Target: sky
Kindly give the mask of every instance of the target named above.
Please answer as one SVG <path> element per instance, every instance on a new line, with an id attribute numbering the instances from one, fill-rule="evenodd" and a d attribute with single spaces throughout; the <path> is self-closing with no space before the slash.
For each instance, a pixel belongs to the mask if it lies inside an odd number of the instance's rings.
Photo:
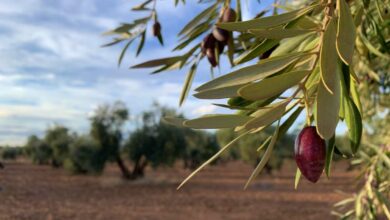
<path id="1" fill-rule="evenodd" d="M 58 0 L 54 1 L 40 0 L 0 0 L 0 145 L 23 145 L 30 134 L 42 136 L 47 128 L 54 124 L 60 124 L 80 133 L 89 131 L 88 117 L 98 105 L 119 100 L 125 102 L 133 117 L 148 109 L 154 101 L 170 107 L 178 107 L 178 100 L 187 70 L 166 72 L 156 75 L 150 75 L 147 69 L 130 70 L 129 66 L 151 59 L 174 55 L 171 51 L 177 41 L 177 34 L 182 26 L 200 11 L 208 6 L 208 4 L 197 4 L 195 0 L 189 1 L 187 5 L 174 8 L 173 0 L 160 0 L 156 5 L 163 28 L 165 46 L 161 47 L 149 31 L 144 51 L 139 57 L 135 57 L 135 48 L 130 48 L 120 68 L 117 67 L 117 59 L 123 45 L 117 45 L 113 47 L 102 48 L 101 45 L 109 42 L 110 38 L 103 36 L 103 32 L 115 28 L 120 22 L 129 22 L 133 19 L 142 17 L 146 14 L 130 12 L 131 7 L 142 2 L 134 0 Z M 220 111 L 210 101 L 198 100 L 190 96 L 180 111 L 190 118 Z M 255 1 L 245 1 L 243 19 L 248 19 L 272 1 L 263 0 L 261 6 Z M 211 78 L 208 63 L 202 64 L 194 81 L 194 87 Z M 224 59 L 220 72 L 216 75 L 229 72 L 230 67 Z"/>

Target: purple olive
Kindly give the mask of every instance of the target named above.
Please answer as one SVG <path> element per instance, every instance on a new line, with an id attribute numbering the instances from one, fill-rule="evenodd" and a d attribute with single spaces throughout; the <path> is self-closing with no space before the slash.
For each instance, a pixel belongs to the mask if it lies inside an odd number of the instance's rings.
<path id="1" fill-rule="evenodd" d="M 152 31 L 153 35 L 153 36 L 157 37 L 157 36 L 161 35 L 161 25 L 157 20 L 153 25 Z"/>
<path id="2" fill-rule="evenodd" d="M 228 40 L 229 36 L 229 31 L 227 31 L 216 27 L 214 28 L 212 33 L 215 39 L 221 42 L 226 42 Z"/>
<path id="3" fill-rule="evenodd" d="M 325 142 L 317 133 L 315 126 L 310 126 L 305 128 L 301 131 L 296 139 L 295 144 L 295 159 L 298 167 L 305 178 L 314 183 L 318 181 L 324 169 L 325 164 L 326 150 L 326 146 Z"/>
<path id="4" fill-rule="evenodd" d="M 223 12 L 222 18 L 222 22 L 233 22 L 235 21 L 237 16 L 235 10 L 231 8 L 227 9 Z"/>
<path id="5" fill-rule="evenodd" d="M 218 63 L 217 62 L 215 51 L 215 49 L 213 48 L 207 48 L 206 51 L 206 53 L 208 60 L 212 67 L 216 67 Z"/>
<path id="6" fill-rule="evenodd" d="M 203 54 L 206 55 L 206 51 L 209 49 L 213 49 L 214 50 L 216 42 L 216 41 L 215 37 L 211 34 L 208 34 L 203 40 L 201 44 L 201 49 Z"/>

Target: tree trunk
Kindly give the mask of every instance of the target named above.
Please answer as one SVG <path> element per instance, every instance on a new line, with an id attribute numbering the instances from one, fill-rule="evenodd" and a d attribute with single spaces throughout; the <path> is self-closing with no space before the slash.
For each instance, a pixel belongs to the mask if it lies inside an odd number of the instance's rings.
<path id="1" fill-rule="evenodd" d="M 122 177 L 126 179 L 130 179 L 131 177 L 131 175 L 129 171 L 125 165 L 122 159 L 119 154 L 116 156 L 116 160 L 117 164 L 119 167 L 122 173 Z"/>
<path id="2" fill-rule="evenodd" d="M 4 166 L 0 161 L 0 169 L 3 169 L 4 167 Z"/>
<path id="3" fill-rule="evenodd" d="M 146 161 L 145 157 L 140 157 L 136 162 L 133 169 L 131 176 L 132 176 L 132 179 L 136 179 L 144 176 L 144 170 L 147 165 L 147 159 Z"/>

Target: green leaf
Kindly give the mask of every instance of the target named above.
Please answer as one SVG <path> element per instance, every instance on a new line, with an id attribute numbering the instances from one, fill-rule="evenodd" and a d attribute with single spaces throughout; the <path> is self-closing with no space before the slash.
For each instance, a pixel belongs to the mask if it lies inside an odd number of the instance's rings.
<path id="1" fill-rule="evenodd" d="M 213 5 L 203 11 L 196 16 L 189 22 L 187 23 L 183 29 L 179 32 L 179 36 L 187 33 L 188 32 L 198 24 L 205 18 L 206 18 L 216 10 L 216 6 L 219 4 L 213 4 Z"/>
<path id="2" fill-rule="evenodd" d="M 316 109 L 315 114 L 317 122 L 317 132 L 323 139 L 327 140 L 331 138 L 334 134 L 338 123 L 339 118 L 340 100 L 340 91 L 339 74 L 334 74 L 335 78 L 336 85 L 332 88 L 334 88 L 334 93 L 332 94 L 327 90 L 322 81 L 318 85 L 318 92 L 316 102 Z"/>
<path id="3" fill-rule="evenodd" d="M 315 31 L 315 30 L 295 29 L 252 29 L 248 32 L 259 38 L 272 39 L 281 39 L 294 37 L 305 34 L 310 33 Z"/>
<path id="4" fill-rule="evenodd" d="M 238 90 L 244 86 L 245 86 L 245 84 L 243 85 L 236 85 L 219 88 L 204 90 L 194 94 L 195 97 L 201 99 L 220 99 L 236 97 L 238 96 Z"/>
<path id="5" fill-rule="evenodd" d="M 298 48 L 302 45 L 302 42 L 306 42 L 305 41 L 315 35 L 309 33 L 309 34 L 302 35 L 291 38 L 283 39 L 284 40 L 280 41 L 280 45 L 274 50 L 270 56 L 271 57 L 283 56 L 284 55 L 290 53 Z"/>
<path id="6" fill-rule="evenodd" d="M 193 65 L 192 65 L 186 77 L 185 81 L 181 94 L 179 102 L 179 106 L 181 106 L 188 95 L 189 91 L 190 91 L 194 76 L 195 76 L 197 65 L 195 64 Z"/>
<path id="7" fill-rule="evenodd" d="M 179 127 L 184 127 L 184 122 L 187 120 L 183 118 L 172 117 L 166 116 L 168 117 L 163 117 L 162 120 L 164 122 L 171 125 Z"/>
<path id="8" fill-rule="evenodd" d="M 282 70 L 300 58 L 304 56 L 308 56 L 308 53 L 294 53 L 278 57 L 270 58 L 262 60 L 257 64 L 243 68 L 221 76 L 204 84 L 196 89 L 196 91 L 208 90 L 209 89 L 226 87 L 236 85 L 242 85 L 254 81 L 263 79 Z"/>
<path id="9" fill-rule="evenodd" d="M 356 36 L 356 29 L 354 24 L 354 20 L 352 16 L 350 11 L 349 6 L 345 0 L 337 0 L 337 6 L 339 15 L 337 31 L 337 51 L 340 57 L 346 65 L 351 65 L 354 51 L 355 40 Z"/>
<path id="10" fill-rule="evenodd" d="M 333 17 L 329 22 L 323 36 L 323 40 L 321 49 L 320 54 L 320 60 L 321 78 L 326 88 L 332 95 L 335 91 L 335 86 L 339 86 L 339 81 L 336 81 L 335 75 L 337 75 L 336 71 L 338 64 L 338 57 L 336 47 L 336 27 L 335 20 Z"/>
<path id="11" fill-rule="evenodd" d="M 244 63 L 251 60 L 255 58 L 258 58 L 259 56 L 275 46 L 278 45 L 279 41 L 277 40 L 269 39 L 267 39 L 265 40 L 254 47 L 254 48 L 247 51 L 240 55 L 234 62 L 236 65 Z"/>
<path id="12" fill-rule="evenodd" d="M 280 25 L 285 24 L 298 18 L 308 13 L 318 6 L 319 5 L 313 5 L 304 8 L 293 11 L 278 15 L 260 18 L 254 19 L 248 21 L 238 22 L 233 22 L 221 23 L 217 24 L 217 26 L 226 30 L 233 31 L 239 31 L 243 32 L 248 30 L 251 29 L 265 29 L 275 27 Z"/>
<path id="13" fill-rule="evenodd" d="M 351 149 L 353 153 L 356 153 L 360 144 L 362 133 L 363 126 L 362 125 L 362 118 L 358 109 L 354 102 L 350 97 L 350 94 L 351 86 L 349 86 L 349 79 L 350 81 L 349 75 L 348 75 L 344 73 L 346 71 L 343 71 L 343 74 L 340 74 L 341 78 L 342 97 L 342 106 L 344 110 L 344 117 L 348 130 L 349 137 Z M 352 87 L 354 86 L 353 84 Z"/>
<path id="14" fill-rule="evenodd" d="M 175 57 L 170 57 L 166 58 L 158 59 L 147 61 L 143 63 L 135 65 L 130 68 L 152 68 L 164 65 L 171 65 L 182 59 L 182 56 L 173 56 Z"/>
<path id="15" fill-rule="evenodd" d="M 301 172 L 299 168 L 297 168 L 295 176 L 294 187 L 295 191 L 298 187 L 301 176 Z"/>
<path id="16" fill-rule="evenodd" d="M 362 131 L 363 128 L 362 123 L 362 119 L 358 109 L 355 104 L 349 97 L 345 97 L 344 100 L 345 120 L 348 130 L 351 147 L 352 152 L 355 153 L 357 152 L 361 141 Z"/>
<path id="17" fill-rule="evenodd" d="M 328 178 L 330 177 L 330 173 L 331 165 L 333 157 L 335 146 L 335 136 L 334 136 L 327 142 L 326 157 L 325 168 L 325 172 Z"/>
<path id="18" fill-rule="evenodd" d="M 225 151 L 239 141 L 242 137 L 246 136 L 249 132 L 246 132 L 242 134 L 234 139 L 222 148 L 214 155 L 208 160 L 204 163 L 187 177 L 177 188 L 178 189 L 179 189 L 185 184 L 194 176 L 201 170 L 206 166 L 211 163 L 216 159 Z"/>
<path id="19" fill-rule="evenodd" d="M 200 118 L 185 121 L 184 126 L 196 129 L 215 129 L 228 128 L 232 128 L 243 125 L 251 119 L 252 119 L 252 117 L 240 115 L 224 114 L 217 114 L 215 115 L 206 115 Z"/>
<path id="20" fill-rule="evenodd" d="M 126 52 L 129 46 L 130 46 L 134 39 L 129 40 L 128 42 L 122 50 L 122 51 L 119 57 L 118 62 L 118 67 L 120 66 Z"/>
<path id="21" fill-rule="evenodd" d="M 244 188 L 245 190 L 249 185 L 259 174 L 265 166 L 267 163 L 271 155 L 276 142 L 278 136 L 279 124 L 278 122 L 278 124 L 272 138 L 261 160 L 257 166 L 248 180 Z"/>
<path id="22" fill-rule="evenodd" d="M 255 129 L 261 127 L 266 126 L 281 118 L 285 112 L 288 102 L 282 101 L 284 102 L 277 103 L 275 104 L 271 107 L 267 108 L 263 108 L 255 112 L 250 116 L 254 117 L 254 118 L 248 121 L 244 126 L 244 128 L 248 130 Z"/>
<path id="23" fill-rule="evenodd" d="M 272 138 L 272 136 L 271 136 L 267 138 L 257 150 L 257 152 L 259 152 L 267 145 L 268 145 Z"/>
<path id="24" fill-rule="evenodd" d="M 136 54 L 136 56 L 138 56 L 142 50 L 145 42 L 146 34 L 146 29 L 142 32 L 141 37 L 141 39 L 139 44 L 138 47 Z"/>
<path id="25" fill-rule="evenodd" d="M 304 108 L 302 107 L 298 107 L 289 117 L 286 121 L 284 121 L 282 125 L 280 127 L 279 132 L 279 136 L 281 137 L 286 133 L 296 120 L 301 113 Z"/>
<path id="26" fill-rule="evenodd" d="M 250 84 L 238 90 L 238 94 L 242 97 L 249 100 L 258 100 L 268 98 L 279 93 L 280 93 L 297 84 L 307 75 L 311 72 L 309 71 L 293 71 L 285 73 L 279 75 L 264 79 L 262 81 Z"/>

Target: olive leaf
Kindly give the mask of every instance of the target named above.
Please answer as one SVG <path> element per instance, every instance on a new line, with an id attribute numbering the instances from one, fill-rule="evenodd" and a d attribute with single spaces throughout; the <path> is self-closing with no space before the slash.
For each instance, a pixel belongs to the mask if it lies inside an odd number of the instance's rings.
<path id="1" fill-rule="evenodd" d="M 339 79 L 334 76 L 337 75 L 336 71 L 338 63 L 338 57 L 336 47 L 336 27 L 335 18 L 331 18 L 324 33 L 323 38 L 320 54 L 320 60 L 321 78 L 323 82 L 326 89 L 332 94 L 335 92 L 335 86 L 338 86 L 338 81 L 335 80 Z"/>
<path id="2" fill-rule="evenodd" d="M 293 86 L 297 84 L 307 75 L 312 71 L 302 70 L 300 71 L 293 71 L 285 73 L 279 75 L 264 79 L 262 81 L 250 84 L 245 86 L 238 90 L 238 94 L 242 97 L 249 100 L 259 100 L 267 98 L 282 92 Z"/>
<path id="3" fill-rule="evenodd" d="M 299 168 L 297 168 L 295 176 L 294 187 L 295 191 L 297 189 L 300 181 L 301 176 L 301 172 Z"/>
<path id="4" fill-rule="evenodd" d="M 217 24 L 217 26 L 223 29 L 231 31 L 240 31 L 242 32 L 247 31 L 250 29 L 265 29 L 270 28 L 284 24 L 285 24 L 298 18 L 308 13 L 314 9 L 319 5 L 315 4 L 307 7 L 289 12 L 283 14 L 266 17 L 254 19 L 252 20 L 240 22 L 233 22 L 221 23 Z"/>
<path id="5" fill-rule="evenodd" d="M 248 50 L 239 56 L 234 62 L 235 65 L 241 64 L 249 61 L 255 58 L 257 58 L 262 54 L 279 44 L 279 40 L 269 39 L 267 39 L 258 44 L 254 47 Z"/>
<path id="6" fill-rule="evenodd" d="M 331 165 L 335 148 L 335 136 L 334 136 L 329 140 L 327 142 L 326 154 L 325 167 L 325 172 L 328 178 L 330 177 L 330 173 Z"/>
<path id="7" fill-rule="evenodd" d="M 171 125 L 179 127 L 184 127 L 184 122 L 187 120 L 183 118 L 171 117 L 167 116 L 162 118 L 163 122 L 164 122 Z"/>
<path id="8" fill-rule="evenodd" d="M 345 63 L 348 65 L 351 65 L 354 51 L 355 40 L 356 36 L 356 29 L 354 24 L 354 20 L 349 9 L 349 6 L 345 0 L 337 0 L 337 6 L 339 14 L 338 24 L 337 31 L 337 39 L 336 43 L 337 47 L 337 51 L 341 59 Z"/>
<path id="9" fill-rule="evenodd" d="M 265 166 L 267 163 L 271 155 L 277 139 L 278 135 L 279 127 L 279 123 L 281 122 L 278 122 L 278 124 L 276 127 L 275 131 L 269 144 L 261 160 L 249 178 L 247 182 L 244 187 L 245 190 L 249 185 L 259 174 Z"/>
<path id="10" fill-rule="evenodd" d="M 274 39 L 281 39 L 294 37 L 305 34 L 310 33 L 315 31 L 317 30 L 303 29 L 250 29 L 249 32 L 250 33 L 259 38 Z"/>
<path id="11" fill-rule="evenodd" d="M 256 80 L 260 80 L 265 78 L 269 76 L 282 70 L 297 60 L 301 57 L 310 55 L 312 54 L 302 52 L 298 53 L 293 53 L 278 57 L 269 58 L 261 61 L 257 64 L 246 67 L 221 76 L 202 85 L 195 90 L 200 91 L 214 88 L 218 88 L 245 84 Z"/>
<path id="12" fill-rule="evenodd" d="M 166 58 L 151 60 L 132 66 L 131 68 L 152 68 L 164 65 L 169 65 L 173 64 L 182 59 L 182 56 L 173 56 L 175 57 L 170 57 Z"/>
<path id="13" fill-rule="evenodd" d="M 324 83 L 320 82 L 318 85 L 318 91 L 316 101 L 316 105 L 315 116 L 317 123 L 317 132 L 323 139 L 327 140 L 331 138 L 334 134 L 338 123 L 339 118 L 340 100 L 340 87 L 339 74 L 334 74 L 335 79 L 333 82 L 332 88 L 335 88 L 332 95 L 325 87 Z"/>
<path id="14" fill-rule="evenodd" d="M 182 183 L 176 188 L 179 189 L 185 184 L 194 176 L 201 170 L 216 159 L 224 152 L 229 148 L 239 141 L 242 137 L 246 136 L 249 132 L 245 132 L 243 133 L 234 139 L 222 148 L 208 160 L 205 162 L 199 167 L 194 171 L 184 180 L 183 179 Z"/>
<path id="15" fill-rule="evenodd" d="M 236 97 L 238 96 L 238 90 L 244 86 L 246 85 L 244 84 L 240 84 L 238 85 L 228 86 L 220 88 L 209 89 L 200 91 L 200 92 L 194 94 L 195 97 L 201 99 L 220 99 Z"/>
<path id="16" fill-rule="evenodd" d="M 259 110 L 250 115 L 254 118 L 252 120 L 252 118 L 242 127 L 248 130 L 255 129 L 261 127 L 266 126 L 272 123 L 281 117 L 282 117 L 285 112 L 288 102 L 285 101 L 274 104 L 272 107 L 259 109 Z"/>
<path id="17" fill-rule="evenodd" d="M 179 36 L 187 33 L 198 24 L 205 18 L 216 10 L 218 4 L 216 3 L 207 8 L 196 16 L 189 22 L 185 25 L 183 29 L 179 32 Z"/>
<path id="18" fill-rule="evenodd" d="M 183 104 L 191 88 L 192 83 L 196 72 L 197 65 L 195 64 L 193 64 L 190 69 L 186 77 L 184 85 L 180 96 L 179 105 L 180 107 Z"/>
<path id="19" fill-rule="evenodd" d="M 206 115 L 197 119 L 187 120 L 183 123 L 185 125 L 184 126 L 196 129 L 215 129 L 228 128 L 232 128 L 243 125 L 247 122 L 253 118 L 251 117 L 242 115 L 222 114 L 215 114 L 213 115 Z"/>

